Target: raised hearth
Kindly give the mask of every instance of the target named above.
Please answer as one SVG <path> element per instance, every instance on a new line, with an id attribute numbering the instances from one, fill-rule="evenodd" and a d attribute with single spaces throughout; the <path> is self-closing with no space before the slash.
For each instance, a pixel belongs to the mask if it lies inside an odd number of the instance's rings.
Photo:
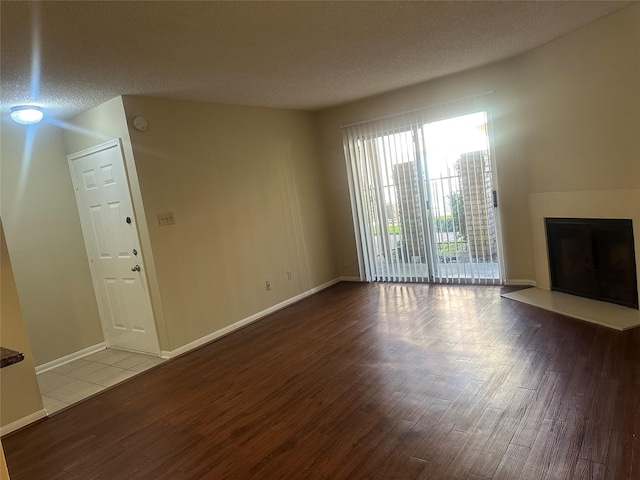
<path id="1" fill-rule="evenodd" d="M 637 310 L 607 302 L 598 301 L 578 296 L 535 288 L 528 288 L 523 290 L 502 294 L 503 297 L 532 305 L 546 310 L 622 331 L 640 326 L 640 314 Z"/>

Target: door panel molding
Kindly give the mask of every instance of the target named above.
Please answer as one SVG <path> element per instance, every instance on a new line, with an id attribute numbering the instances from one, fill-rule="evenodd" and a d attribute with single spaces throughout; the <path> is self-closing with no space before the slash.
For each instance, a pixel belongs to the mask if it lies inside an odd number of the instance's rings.
<path id="1" fill-rule="evenodd" d="M 107 346 L 155 354 L 160 353 L 156 324 L 149 291 L 143 254 L 125 165 L 121 139 L 115 139 L 67 156 L 95 292 Z"/>

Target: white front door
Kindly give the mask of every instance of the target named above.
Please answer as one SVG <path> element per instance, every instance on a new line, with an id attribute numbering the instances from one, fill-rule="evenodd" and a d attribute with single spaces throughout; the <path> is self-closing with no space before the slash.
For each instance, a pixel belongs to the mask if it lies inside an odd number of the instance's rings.
<path id="1" fill-rule="evenodd" d="M 159 348 L 155 324 L 136 224 L 124 165 L 121 142 L 117 139 L 68 156 L 83 232 L 102 321 L 108 345 L 136 351 L 159 354 Z"/>

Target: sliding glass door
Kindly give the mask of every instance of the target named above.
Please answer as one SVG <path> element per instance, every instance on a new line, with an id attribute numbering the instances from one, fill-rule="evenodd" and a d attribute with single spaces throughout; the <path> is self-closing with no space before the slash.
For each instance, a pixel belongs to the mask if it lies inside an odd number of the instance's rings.
<path id="1" fill-rule="evenodd" d="M 493 161 L 490 145 L 487 111 L 479 111 L 432 121 L 418 113 L 344 128 L 345 154 L 349 163 L 353 205 L 365 279 L 372 281 L 469 283 L 501 284 L 501 272 Z"/>

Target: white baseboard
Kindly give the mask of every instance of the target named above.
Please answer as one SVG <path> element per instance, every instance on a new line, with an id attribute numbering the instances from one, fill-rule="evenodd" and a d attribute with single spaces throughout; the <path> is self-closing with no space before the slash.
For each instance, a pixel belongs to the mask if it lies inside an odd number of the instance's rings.
<path id="1" fill-rule="evenodd" d="M 40 410 L 24 417 L 9 424 L 0 427 L 0 437 L 15 431 L 32 423 L 43 418 L 46 418 L 48 415 L 44 408 Z"/>
<path id="2" fill-rule="evenodd" d="M 509 286 L 529 286 L 536 287 L 538 283 L 534 280 L 524 279 L 507 279 L 504 284 L 504 285 Z"/>
<path id="3" fill-rule="evenodd" d="M 105 349 L 107 344 L 103 341 L 102 343 L 91 346 L 84 349 L 65 356 L 46 363 L 35 367 L 36 374 L 40 374 L 58 367 L 71 362 L 82 358 Z"/>
<path id="4" fill-rule="evenodd" d="M 221 329 L 211 333 L 176 349 L 171 351 L 161 351 L 160 357 L 166 359 L 172 358 L 181 355 L 231 333 L 264 317 L 289 306 L 299 301 L 331 286 L 341 281 L 340 277 L 319 286 L 310 289 L 289 299 L 286 300 Z"/>
<path id="5" fill-rule="evenodd" d="M 339 281 L 350 282 L 361 282 L 361 281 L 360 277 L 356 276 L 342 276 L 338 278 Z"/>

